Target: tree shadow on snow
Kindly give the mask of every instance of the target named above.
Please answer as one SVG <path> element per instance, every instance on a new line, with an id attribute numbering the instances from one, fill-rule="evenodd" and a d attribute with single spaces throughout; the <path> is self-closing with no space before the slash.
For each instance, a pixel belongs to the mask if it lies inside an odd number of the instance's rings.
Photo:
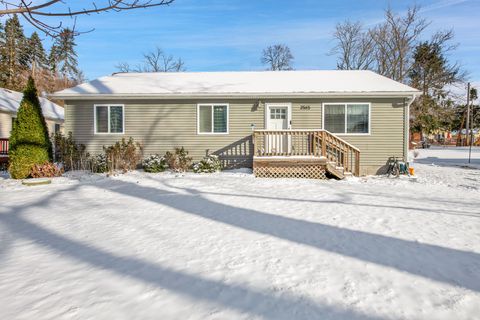
<path id="1" fill-rule="evenodd" d="M 107 251 L 63 236 L 27 220 L 23 217 L 25 209 L 36 207 L 55 207 L 49 204 L 55 196 L 50 197 L 24 207 L 11 207 L 7 212 L 0 214 L 0 221 L 14 234 L 33 241 L 37 244 L 65 255 L 98 268 L 108 270 L 120 275 L 141 281 L 191 298 L 238 311 L 244 313 L 259 316 L 266 319 L 309 319 L 323 317 L 338 319 L 380 320 L 381 318 L 322 304 L 305 297 L 274 293 L 246 287 L 239 284 L 230 284 L 167 268 L 155 263 L 132 257 L 119 256 Z M 74 187 L 66 191 L 73 191 Z M 117 188 L 114 190 L 125 191 Z"/>
<path id="2" fill-rule="evenodd" d="M 110 183 L 109 190 L 125 195 L 143 199 L 176 209 L 188 214 L 195 215 L 232 226 L 308 246 L 388 267 L 429 279 L 480 292 L 480 255 L 476 253 L 375 234 L 281 216 L 215 202 L 205 197 L 202 192 L 194 189 L 174 187 L 183 193 L 174 194 L 168 191 L 168 196 L 161 196 L 165 190 L 140 185 L 128 182 L 115 180 Z M 340 199 L 337 204 L 345 204 Z"/>
<path id="3" fill-rule="evenodd" d="M 409 206 L 404 206 L 396 204 L 388 205 L 383 205 L 379 204 L 354 202 L 350 199 L 351 198 L 341 194 L 342 198 L 341 200 L 336 200 L 324 199 L 320 200 L 314 199 L 303 199 L 271 197 L 269 196 L 249 194 L 238 194 L 215 192 L 205 191 L 201 191 L 202 194 L 205 194 L 217 196 L 224 196 L 244 198 L 254 198 L 258 199 L 282 201 L 292 202 L 296 202 L 324 204 L 341 204 L 349 206 L 353 206 L 377 208 L 409 210 L 430 213 L 437 213 L 458 216 L 463 216 L 476 218 L 480 218 L 480 212 L 473 212 L 468 214 L 461 210 L 449 210 L 437 208 L 431 208 L 419 206 L 415 207 Z M 373 197 L 371 194 L 363 193 L 351 192 L 348 194 L 355 194 Z M 476 210 L 479 204 L 475 204 L 475 208 Z M 167 185 L 171 187 L 175 187 L 171 185 Z M 377 199 L 380 195 L 376 195 Z M 465 203 L 461 204 L 465 206 Z"/>

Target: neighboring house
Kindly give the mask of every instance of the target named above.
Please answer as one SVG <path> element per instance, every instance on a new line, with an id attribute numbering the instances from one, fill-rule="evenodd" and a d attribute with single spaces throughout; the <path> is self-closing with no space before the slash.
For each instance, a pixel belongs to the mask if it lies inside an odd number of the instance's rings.
<path id="1" fill-rule="evenodd" d="M 325 171 L 342 178 L 345 173 L 360 175 L 379 173 L 383 171 L 390 156 L 407 159 L 409 106 L 419 91 L 370 71 L 333 71 L 190 72 L 176 73 L 121 73 L 108 76 L 54 93 L 54 97 L 65 101 L 66 119 L 65 130 L 73 133 L 75 139 L 86 146 L 90 153 L 101 153 L 103 146 L 110 145 L 124 137 L 132 137 L 143 144 L 145 154 L 162 154 L 182 145 L 196 161 L 208 153 L 218 154 L 227 167 L 253 167 L 257 176 L 274 176 L 325 177 Z"/>
<path id="2" fill-rule="evenodd" d="M 18 92 L 6 89 L 0 88 L 0 138 L 9 138 L 12 127 L 13 120 L 16 116 L 21 101 L 23 97 L 23 93 Z M 64 108 L 44 98 L 39 97 L 42 109 L 47 125 L 50 134 L 61 131 L 63 130 L 64 120 Z"/>

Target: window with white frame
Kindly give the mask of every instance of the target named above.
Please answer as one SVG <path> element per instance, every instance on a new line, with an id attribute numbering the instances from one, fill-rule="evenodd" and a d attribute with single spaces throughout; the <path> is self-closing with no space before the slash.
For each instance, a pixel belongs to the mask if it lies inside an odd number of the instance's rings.
<path id="1" fill-rule="evenodd" d="M 198 130 L 198 134 L 217 134 L 228 133 L 228 104 L 200 104 L 197 106 Z"/>
<path id="2" fill-rule="evenodd" d="M 340 134 L 369 134 L 370 130 L 370 104 L 366 103 L 350 103 L 340 104 L 334 103 L 336 104 L 324 104 L 323 113 L 324 125 L 324 129 L 330 132 Z"/>
<path id="3" fill-rule="evenodd" d="M 95 105 L 95 133 L 105 133 L 120 134 L 124 133 L 124 105 Z"/>

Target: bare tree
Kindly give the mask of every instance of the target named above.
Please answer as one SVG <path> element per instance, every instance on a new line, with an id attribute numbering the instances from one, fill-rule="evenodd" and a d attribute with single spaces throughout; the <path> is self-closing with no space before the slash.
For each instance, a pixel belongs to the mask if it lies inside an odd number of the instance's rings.
<path id="1" fill-rule="evenodd" d="M 94 0 L 87 6 L 77 10 L 71 8 L 72 3 L 79 2 L 74 0 L 45 0 L 41 2 L 30 0 L 0 0 L 0 16 L 9 15 L 20 14 L 31 24 L 36 28 L 51 36 L 55 36 L 64 28 L 62 18 L 74 18 L 74 23 L 77 16 L 105 12 L 114 12 L 168 5 L 175 0 Z M 53 25 L 47 22 L 47 17 L 55 17 L 60 19 L 57 25 Z"/>
<path id="2" fill-rule="evenodd" d="M 115 67 L 118 71 L 122 73 L 126 73 L 133 72 L 132 68 L 130 66 L 127 62 L 119 62 Z"/>
<path id="3" fill-rule="evenodd" d="M 332 49 L 330 54 L 334 54 L 339 56 L 337 60 L 337 69 L 346 70 L 361 70 L 370 69 L 373 65 L 375 60 L 373 54 L 375 49 L 374 42 L 368 31 L 364 31 L 363 25 L 359 22 L 354 22 L 346 21 L 336 25 L 336 29 L 333 35 L 335 40 L 337 41 L 337 45 Z"/>
<path id="4" fill-rule="evenodd" d="M 337 25 L 333 35 L 337 45 L 332 49 L 331 53 L 338 54 L 337 69 L 367 69 L 374 70 L 378 73 L 398 81 L 406 83 L 413 63 L 413 52 L 423 32 L 429 25 L 428 21 L 420 17 L 420 7 L 414 6 L 403 15 L 396 14 L 390 9 L 385 10 L 385 21 L 365 31 L 360 22 L 351 22 L 347 21 Z"/>
<path id="5" fill-rule="evenodd" d="M 144 72 L 177 72 L 184 71 L 184 63 L 181 58 L 175 58 L 171 55 L 166 55 L 161 48 L 157 47 L 154 51 L 144 54 L 145 70 Z"/>
<path id="6" fill-rule="evenodd" d="M 429 22 L 419 16 L 420 8 L 418 5 L 408 9 L 407 13 L 403 16 L 398 15 L 390 9 L 385 10 L 385 22 L 371 29 L 369 33 L 375 44 L 375 49 L 374 53 L 377 64 L 377 72 L 388 77 L 401 82 L 405 82 L 413 64 L 413 50 L 417 44 L 419 39 L 423 32 L 428 26 Z"/>
<path id="7" fill-rule="evenodd" d="M 116 65 L 116 68 L 121 72 L 178 72 L 185 71 L 185 65 L 184 61 L 180 58 L 175 58 L 174 56 L 165 54 L 161 48 L 157 47 L 153 51 L 143 54 L 144 58 L 143 63 L 137 65 L 132 67 L 127 62 L 122 62 Z"/>
<path id="8" fill-rule="evenodd" d="M 277 45 L 270 46 L 263 50 L 261 60 L 262 64 L 269 66 L 268 70 L 276 71 L 283 70 L 293 70 L 291 65 L 294 58 L 289 47 L 285 45 L 281 44 L 275 44 Z"/>

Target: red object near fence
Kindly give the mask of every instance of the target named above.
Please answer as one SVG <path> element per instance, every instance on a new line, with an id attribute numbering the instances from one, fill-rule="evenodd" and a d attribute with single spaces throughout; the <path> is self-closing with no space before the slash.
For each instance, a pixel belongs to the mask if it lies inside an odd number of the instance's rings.
<path id="1" fill-rule="evenodd" d="M 9 139 L 5 138 L 0 138 L 0 156 L 6 156 L 8 155 L 9 145 Z"/>

